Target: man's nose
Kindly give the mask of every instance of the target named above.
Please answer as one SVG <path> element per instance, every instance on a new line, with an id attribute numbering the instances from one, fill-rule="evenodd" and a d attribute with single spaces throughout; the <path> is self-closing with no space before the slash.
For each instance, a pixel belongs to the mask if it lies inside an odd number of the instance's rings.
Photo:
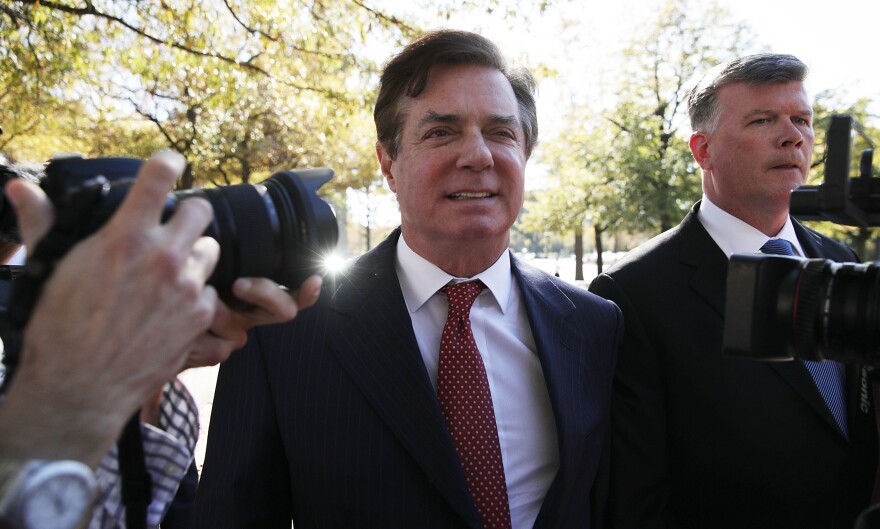
<path id="1" fill-rule="evenodd" d="M 471 134 L 466 135 L 463 142 L 457 165 L 460 168 L 464 168 L 476 171 L 484 170 L 492 167 L 494 163 L 492 153 L 488 146 L 482 133 L 475 132 Z"/>
<path id="2" fill-rule="evenodd" d="M 787 120 L 782 122 L 784 127 L 780 134 L 779 138 L 777 142 L 780 147 L 799 147 L 803 145 L 805 139 L 804 136 L 804 132 L 792 122 Z"/>

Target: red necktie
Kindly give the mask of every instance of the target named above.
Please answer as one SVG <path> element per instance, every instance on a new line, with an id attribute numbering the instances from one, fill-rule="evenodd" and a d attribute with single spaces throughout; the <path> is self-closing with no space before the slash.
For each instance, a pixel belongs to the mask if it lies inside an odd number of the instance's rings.
<path id="1" fill-rule="evenodd" d="M 492 400 L 485 368 L 472 333 L 469 315 L 472 304 L 484 287 L 483 282 L 475 281 L 442 287 L 449 300 L 448 318 L 441 336 L 438 381 L 438 397 L 441 409 L 452 437 L 472 496 L 485 529 L 511 528 L 511 524 L 506 483 Z"/>

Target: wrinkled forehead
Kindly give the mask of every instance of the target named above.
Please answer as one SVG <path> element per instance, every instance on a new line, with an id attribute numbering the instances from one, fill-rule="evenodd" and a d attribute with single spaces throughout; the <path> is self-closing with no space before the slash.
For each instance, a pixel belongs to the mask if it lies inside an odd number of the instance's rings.
<path id="1" fill-rule="evenodd" d="M 405 122 L 423 121 L 429 115 L 440 115 L 454 117 L 478 117 L 490 120 L 514 121 L 521 126 L 520 108 L 512 86 L 502 71 L 487 66 L 466 64 L 443 64 L 432 67 L 427 77 L 424 89 L 416 96 L 404 96 L 402 102 L 402 110 L 406 115 Z"/>
<path id="2" fill-rule="evenodd" d="M 812 114 L 812 101 L 810 95 L 802 82 L 796 81 L 786 82 L 752 83 L 740 81 L 724 85 L 717 91 L 717 104 L 722 114 L 731 111 L 737 112 L 762 110 L 782 110 L 806 114 Z"/>

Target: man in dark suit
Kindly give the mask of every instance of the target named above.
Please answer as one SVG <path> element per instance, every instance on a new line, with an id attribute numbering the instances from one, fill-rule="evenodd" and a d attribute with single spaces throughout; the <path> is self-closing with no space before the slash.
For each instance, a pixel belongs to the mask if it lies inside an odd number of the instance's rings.
<path id="1" fill-rule="evenodd" d="M 618 303 L 627 325 L 615 375 L 612 409 L 610 520 L 613 528 L 851 528 L 857 513 L 868 504 L 876 461 L 876 440 L 872 403 L 861 395 L 867 376 L 860 368 L 824 363 L 838 392 L 825 397 L 804 362 L 767 363 L 721 356 L 727 265 L 731 253 L 758 252 L 770 238 L 787 240 L 796 255 L 846 261 L 855 260 L 853 252 L 789 218 L 790 191 L 804 183 L 809 169 L 814 138 L 811 105 L 804 88 L 805 65 L 793 56 L 763 54 L 737 59 L 713 69 L 689 94 L 689 111 L 693 132 L 689 147 L 702 170 L 704 195 L 679 226 L 646 243 L 593 281 L 590 290 Z M 838 411 L 839 420 L 831 413 L 828 402 Z"/>
<path id="2" fill-rule="evenodd" d="M 197 499 L 196 528 L 290 528 L 325 528 L 590 527 L 597 515 L 594 499 L 605 495 L 600 462 L 609 427 L 608 410 L 616 345 L 623 331 L 620 311 L 611 303 L 520 262 L 508 249 L 510 228 L 523 205 L 525 164 L 538 137 L 533 78 L 526 70 L 508 70 L 497 47 L 477 34 L 440 30 L 414 41 L 386 65 L 374 114 L 378 132 L 377 155 L 390 189 L 397 194 L 402 220 L 401 228 L 349 267 L 312 310 L 303 312 L 293 324 L 266 328 L 250 336 L 247 346 L 221 368 L 211 421 L 205 464 Z M 486 508 L 484 477 L 470 472 L 469 448 L 460 442 L 461 430 L 470 430 L 447 405 L 442 388 L 451 386 L 444 325 L 454 298 L 449 292 L 463 284 L 481 288 L 469 316 L 477 358 L 492 398 L 478 406 L 493 416 L 480 436 L 504 464 L 489 493 L 504 499 Z M 477 402 L 468 379 L 464 399 L 466 408 Z"/>

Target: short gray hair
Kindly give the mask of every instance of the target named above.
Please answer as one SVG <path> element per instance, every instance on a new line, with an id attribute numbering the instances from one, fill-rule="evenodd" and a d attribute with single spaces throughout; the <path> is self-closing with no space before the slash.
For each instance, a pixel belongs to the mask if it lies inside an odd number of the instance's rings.
<path id="1" fill-rule="evenodd" d="M 714 132 L 718 119 L 718 91 L 724 86 L 732 83 L 743 82 L 752 85 L 759 85 L 775 83 L 803 82 L 807 76 L 808 66 L 793 55 L 764 53 L 740 57 L 721 64 L 709 71 L 695 87 L 690 90 L 687 96 L 688 108 L 692 131 Z"/>

